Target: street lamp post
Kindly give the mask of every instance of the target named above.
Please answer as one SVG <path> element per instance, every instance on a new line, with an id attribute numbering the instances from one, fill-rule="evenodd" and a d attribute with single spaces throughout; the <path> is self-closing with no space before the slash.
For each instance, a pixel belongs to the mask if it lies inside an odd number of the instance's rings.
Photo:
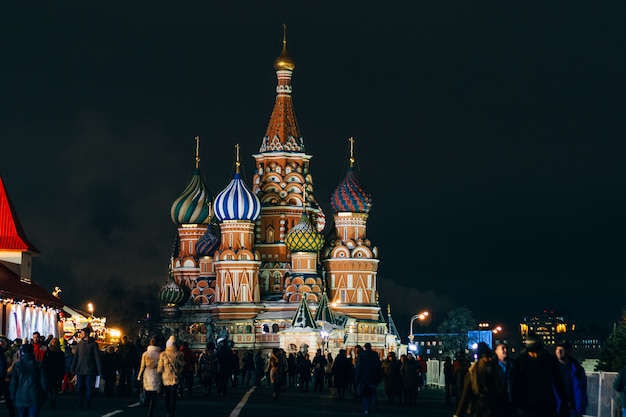
<path id="1" fill-rule="evenodd" d="M 417 319 L 422 320 L 426 318 L 429 314 L 428 310 L 423 312 L 415 315 L 411 318 L 410 325 L 410 333 L 409 335 L 410 345 L 413 345 L 414 348 L 413 350 L 415 350 L 415 346 L 413 344 L 414 336 L 413 328 L 413 324 Z"/>

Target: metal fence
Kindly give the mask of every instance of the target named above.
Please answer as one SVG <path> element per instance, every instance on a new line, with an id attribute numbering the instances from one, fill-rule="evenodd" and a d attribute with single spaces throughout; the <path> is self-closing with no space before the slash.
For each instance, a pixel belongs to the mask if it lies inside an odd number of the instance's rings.
<path id="1" fill-rule="evenodd" d="M 585 416 L 594 417 L 621 417 L 621 410 L 619 398 L 619 394 L 613 390 L 613 382 L 617 376 L 617 372 L 587 372 L 587 380 L 588 406 Z M 427 384 L 430 386 L 444 388 L 443 362 L 436 360 L 429 360 L 427 363 Z"/>

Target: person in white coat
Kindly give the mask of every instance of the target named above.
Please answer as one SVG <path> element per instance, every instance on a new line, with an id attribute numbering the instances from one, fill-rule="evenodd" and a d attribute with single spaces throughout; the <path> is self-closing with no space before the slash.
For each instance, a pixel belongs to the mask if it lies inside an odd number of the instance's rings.
<path id="1" fill-rule="evenodd" d="M 166 417 L 175 417 L 177 394 L 177 389 L 184 365 L 183 356 L 183 352 L 179 351 L 176 346 L 175 336 L 170 336 L 166 343 L 166 347 L 164 351 L 160 353 L 157 370 L 161 377 L 165 394 L 166 412 Z"/>
<path id="2" fill-rule="evenodd" d="M 154 417 L 155 406 L 157 397 L 162 385 L 161 377 L 157 369 L 161 351 L 160 347 L 156 345 L 156 341 L 153 337 L 149 342 L 147 349 L 142 355 L 141 360 L 140 367 L 137 379 L 142 383 L 142 387 L 145 392 L 146 400 L 146 404 L 148 408 L 148 417 Z"/>

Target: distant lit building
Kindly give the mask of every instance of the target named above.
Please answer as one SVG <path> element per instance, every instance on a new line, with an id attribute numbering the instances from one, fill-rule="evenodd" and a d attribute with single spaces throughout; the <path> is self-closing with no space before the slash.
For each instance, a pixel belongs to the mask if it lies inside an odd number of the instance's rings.
<path id="1" fill-rule="evenodd" d="M 528 336 L 529 332 L 533 332 L 540 338 L 545 346 L 554 346 L 560 340 L 567 339 L 571 336 L 571 332 L 575 330 L 575 325 L 568 324 L 566 316 L 558 314 L 553 311 L 544 310 L 543 314 L 529 317 L 524 317 L 523 321 L 520 325 L 520 333 L 522 341 L 524 344 Z"/>

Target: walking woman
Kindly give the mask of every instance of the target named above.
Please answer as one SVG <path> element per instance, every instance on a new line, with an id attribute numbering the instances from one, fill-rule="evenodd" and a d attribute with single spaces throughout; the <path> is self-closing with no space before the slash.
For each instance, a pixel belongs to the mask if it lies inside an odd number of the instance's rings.
<path id="1" fill-rule="evenodd" d="M 58 394 L 62 384 L 65 373 L 65 354 L 60 348 L 59 339 L 55 337 L 50 340 L 47 348 L 44 353 L 43 360 L 43 367 L 47 380 L 48 391 L 51 401 L 51 407 L 55 409 Z"/>
<path id="2" fill-rule="evenodd" d="M 155 338 L 150 338 L 149 345 L 146 350 L 142 355 L 137 380 L 142 383 L 142 388 L 145 392 L 147 407 L 148 405 L 148 417 L 154 417 L 157 395 L 161 388 L 161 377 L 157 370 L 161 350 L 159 346 L 157 346 Z"/>
<path id="3" fill-rule="evenodd" d="M 157 367 L 157 371 L 161 376 L 165 393 L 166 411 L 166 417 L 175 417 L 176 404 L 178 384 L 181 376 L 184 364 L 183 357 L 183 353 L 177 349 L 174 336 L 170 336 L 166 343 L 166 347 L 164 351 L 160 353 Z"/>
<path id="4" fill-rule="evenodd" d="M 280 356 L 280 348 L 273 348 L 269 358 L 268 367 L 268 372 L 271 383 L 273 387 L 273 397 L 276 401 L 282 388 L 283 378 L 283 363 Z"/>

